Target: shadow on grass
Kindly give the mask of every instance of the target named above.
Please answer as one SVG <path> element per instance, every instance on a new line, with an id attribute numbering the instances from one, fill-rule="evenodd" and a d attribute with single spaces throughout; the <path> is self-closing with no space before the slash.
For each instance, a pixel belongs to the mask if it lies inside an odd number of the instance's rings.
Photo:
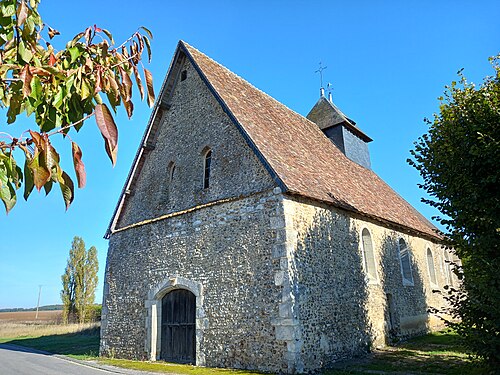
<path id="1" fill-rule="evenodd" d="M 2 343 L 23 346 L 45 351 L 55 354 L 60 354 L 72 356 L 80 358 L 97 357 L 99 352 L 99 327 L 93 327 L 74 333 L 58 334 L 36 337 L 26 336 L 8 340 L 2 340 Z"/>
<path id="2" fill-rule="evenodd" d="M 430 334 L 407 341 L 396 346 L 389 346 L 381 350 L 375 351 L 369 358 L 358 361 L 349 361 L 344 364 L 340 363 L 333 369 L 327 371 L 324 375 L 353 374 L 360 374 L 378 372 L 389 374 L 393 373 L 436 374 L 463 375 L 461 374 L 479 375 L 491 373 L 483 362 L 469 357 L 461 345 L 459 336 L 452 332 L 445 331 Z"/>

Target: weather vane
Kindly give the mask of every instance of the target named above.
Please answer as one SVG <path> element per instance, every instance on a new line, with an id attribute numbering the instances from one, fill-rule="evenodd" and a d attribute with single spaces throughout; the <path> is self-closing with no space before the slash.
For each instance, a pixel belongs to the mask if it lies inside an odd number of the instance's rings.
<path id="1" fill-rule="evenodd" d="M 321 62 L 320 61 L 319 66 L 320 66 L 318 70 L 315 71 L 315 73 L 319 73 L 320 75 L 320 87 L 323 88 L 323 78 L 322 74 L 323 70 L 327 69 L 327 66 L 323 67 Z"/>

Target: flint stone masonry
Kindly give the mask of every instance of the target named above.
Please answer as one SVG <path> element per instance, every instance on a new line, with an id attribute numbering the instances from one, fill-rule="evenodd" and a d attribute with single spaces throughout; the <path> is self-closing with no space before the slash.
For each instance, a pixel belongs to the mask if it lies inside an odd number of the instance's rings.
<path id="1" fill-rule="evenodd" d="M 134 190 L 118 223 L 120 227 L 168 213 L 180 211 L 209 202 L 230 197 L 244 196 L 252 192 L 273 189 L 275 184 L 252 150 L 247 145 L 232 122 L 226 115 L 190 63 L 186 62 L 182 69 L 187 72 L 187 78 L 183 81 L 178 82 L 173 94 L 170 109 L 164 113 L 154 149 L 149 153 L 141 170 Z M 204 154 L 208 148 L 212 149 L 210 189 L 203 189 Z M 174 179 L 170 182 L 169 173 L 169 164 L 175 163 Z M 225 221 L 225 213 L 220 213 L 216 221 Z"/>
<path id="2" fill-rule="evenodd" d="M 197 304 L 197 364 L 218 367 L 250 367 L 265 371 L 287 370 L 282 365 L 285 347 L 278 341 L 271 320 L 279 315 L 278 309 L 281 298 L 281 287 L 275 286 L 274 273 L 279 270 L 279 262 L 272 259 L 270 250 L 276 241 L 276 231 L 269 228 L 269 218 L 275 216 L 279 201 L 274 193 L 270 192 L 194 212 L 180 219 L 163 221 L 117 233 L 111 237 L 106 270 L 107 295 L 105 296 L 101 348 L 103 354 L 139 359 L 158 359 L 158 325 L 151 321 L 162 315 L 154 312 L 151 306 L 157 303 L 173 287 L 180 287 L 196 292 Z M 233 212 L 233 217 L 224 225 L 210 225 L 221 212 Z M 202 222 L 200 231 L 195 231 L 192 223 L 197 220 Z M 162 235 L 174 231 L 179 234 L 169 237 Z M 153 327 L 157 333 L 154 341 L 152 337 L 155 333 L 149 332 Z M 175 229 L 179 222 L 183 222 L 179 229 Z M 263 209 L 257 209 L 257 205 L 263 205 Z"/>
<path id="3" fill-rule="evenodd" d="M 294 245 L 294 251 L 287 254 L 294 315 L 299 319 L 301 335 L 295 338 L 300 348 L 294 359 L 296 363 L 301 363 L 301 371 L 310 371 L 331 365 L 336 361 L 367 353 L 373 346 L 381 346 L 394 340 L 407 338 L 442 327 L 441 322 L 427 314 L 427 308 L 443 306 L 444 302 L 440 294 L 433 293 L 427 268 L 426 257 L 427 247 L 432 250 L 437 271 L 442 250 L 440 245 L 417 236 L 397 231 L 366 219 L 304 198 L 285 197 L 283 204 L 287 217 L 288 241 Z M 378 276 L 377 282 L 369 283 L 365 272 L 361 250 L 361 233 L 364 227 L 371 232 Z M 403 286 L 397 242 L 400 238 L 404 238 L 410 249 L 414 285 Z M 387 293 L 392 294 L 396 308 L 395 325 L 390 327 Z M 435 288 L 441 290 L 446 283 L 444 273 L 440 273 Z"/>

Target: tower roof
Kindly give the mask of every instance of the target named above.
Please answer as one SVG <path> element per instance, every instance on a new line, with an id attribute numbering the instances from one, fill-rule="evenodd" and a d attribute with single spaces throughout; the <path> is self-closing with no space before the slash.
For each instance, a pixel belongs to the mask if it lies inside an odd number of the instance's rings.
<path id="1" fill-rule="evenodd" d="M 344 114 L 334 103 L 322 96 L 321 96 L 309 113 L 306 117 L 318 125 L 321 130 L 336 126 L 343 125 L 360 138 L 367 143 L 372 141 L 372 139 L 357 127 L 355 122 Z"/>

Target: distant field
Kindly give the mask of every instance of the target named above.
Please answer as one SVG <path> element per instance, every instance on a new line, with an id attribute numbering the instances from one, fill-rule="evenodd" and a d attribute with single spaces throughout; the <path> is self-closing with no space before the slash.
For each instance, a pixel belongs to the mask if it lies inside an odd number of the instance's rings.
<path id="1" fill-rule="evenodd" d="M 96 334 L 98 340 L 99 323 L 69 324 L 65 325 L 61 323 L 61 311 L 40 311 L 37 319 L 35 319 L 36 312 L 25 311 L 19 312 L 10 312 L 0 313 L 0 342 L 8 342 L 13 338 L 35 338 L 43 336 L 52 336 L 74 334 L 84 331 L 92 330 L 92 334 Z"/>
<path id="2" fill-rule="evenodd" d="M 7 312 L 0 312 L 0 325 L 1 325 L 7 322 L 29 322 L 33 324 L 42 323 L 51 323 L 55 324 L 61 322 L 62 310 L 53 310 L 51 311 L 39 311 L 38 315 L 38 319 L 35 319 L 36 315 L 36 311 L 29 311 Z"/>

